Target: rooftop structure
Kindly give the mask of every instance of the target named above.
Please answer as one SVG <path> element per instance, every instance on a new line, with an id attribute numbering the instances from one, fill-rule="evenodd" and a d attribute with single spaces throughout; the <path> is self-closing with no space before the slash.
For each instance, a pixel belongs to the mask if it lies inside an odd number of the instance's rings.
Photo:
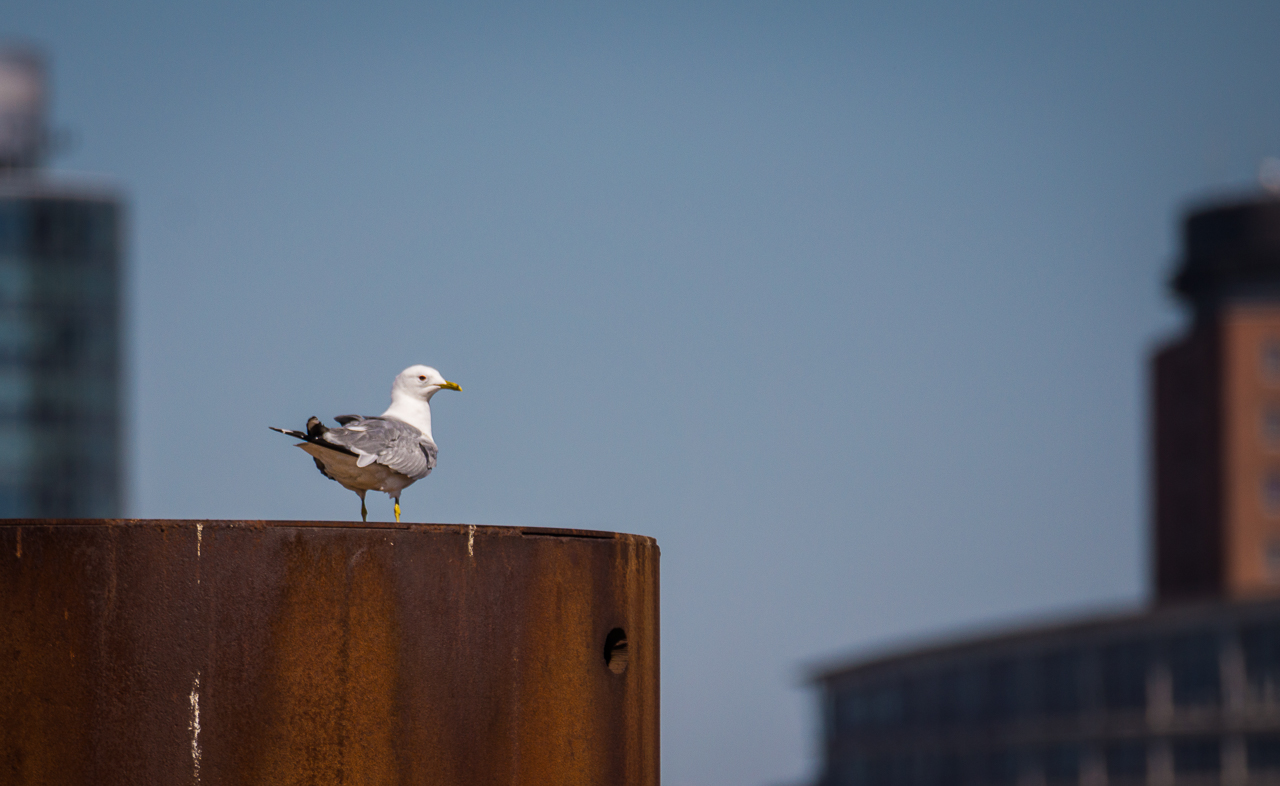
<path id="1" fill-rule="evenodd" d="M 1197 598 L 1245 598 L 1276 594 L 1280 587 L 1280 199 L 1264 198 L 1212 206 L 1192 212 L 1183 223 L 1183 259 L 1173 282 L 1174 289 L 1193 309 L 1193 320 L 1186 334 L 1157 351 L 1153 361 L 1154 513 L 1154 586 L 1157 602 Z"/>
<path id="2" fill-rule="evenodd" d="M 46 82 L 44 62 L 38 53 L 30 49 L 10 48 L 0 51 L 0 169 L 33 169 L 41 164 L 47 151 L 48 132 L 46 126 Z"/>
<path id="3" fill-rule="evenodd" d="M 1184 251 L 1172 285 L 1193 311 L 1187 332 L 1158 349 L 1153 360 L 1153 604 L 1145 610 L 1084 618 L 1063 624 L 1027 627 L 871 655 L 822 668 L 813 677 L 823 692 L 823 786 L 1235 786 L 1280 782 L 1280 198 L 1262 197 L 1196 208 L 1184 219 Z"/>

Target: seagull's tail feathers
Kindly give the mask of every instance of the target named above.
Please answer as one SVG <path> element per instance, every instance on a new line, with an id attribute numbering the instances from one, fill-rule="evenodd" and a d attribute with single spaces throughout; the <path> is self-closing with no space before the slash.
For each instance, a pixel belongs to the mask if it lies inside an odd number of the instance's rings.
<path id="1" fill-rule="evenodd" d="M 308 419 L 306 426 L 306 433 L 303 432 L 275 427 L 268 427 L 272 430 L 297 438 L 313 442 L 319 440 L 329 429 L 321 422 L 319 418 L 313 416 Z"/>
<path id="2" fill-rule="evenodd" d="M 307 422 L 309 433 L 275 427 L 268 427 L 272 430 L 301 440 L 307 443 L 318 445 L 330 450 L 352 456 L 357 456 L 356 452 L 346 447 L 331 442 L 322 436 L 328 429 L 319 423 L 318 419 L 313 418 Z M 316 421 L 314 425 L 319 429 L 314 429 L 311 421 Z"/>

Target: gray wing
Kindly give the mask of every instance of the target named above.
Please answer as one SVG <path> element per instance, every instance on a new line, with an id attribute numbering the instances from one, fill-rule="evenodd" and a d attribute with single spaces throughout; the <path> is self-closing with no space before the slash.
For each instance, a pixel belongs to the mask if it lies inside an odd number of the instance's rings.
<path id="1" fill-rule="evenodd" d="M 349 419 L 343 428 L 328 429 L 321 438 L 331 443 L 349 449 L 357 455 L 357 466 L 363 467 L 376 462 L 415 480 L 425 477 L 436 465 L 437 447 L 420 431 L 404 422 L 389 418 L 376 417 Z"/>

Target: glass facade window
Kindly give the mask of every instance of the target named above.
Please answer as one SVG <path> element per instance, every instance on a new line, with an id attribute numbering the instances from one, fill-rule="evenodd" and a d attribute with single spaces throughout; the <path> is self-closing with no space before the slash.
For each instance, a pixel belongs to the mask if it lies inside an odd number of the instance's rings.
<path id="1" fill-rule="evenodd" d="M 1048 746 L 1042 751 L 1041 758 L 1042 770 L 1045 781 L 1052 784 L 1069 784 L 1079 782 L 1080 754 L 1077 746 L 1066 744 Z"/>
<path id="2" fill-rule="evenodd" d="M 1280 469 L 1271 468 L 1264 473 L 1262 494 L 1264 505 L 1267 513 L 1274 516 L 1280 514 Z"/>
<path id="3" fill-rule="evenodd" d="M 870 780 L 868 759 L 863 755 L 855 753 L 842 758 L 831 771 L 826 786 L 869 786 Z"/>
<path id="4" fill-rule="evenodd" d="M 968 783 L 965 760 L 961 755 L 955 752 L 947 752 L 939 757 L 938 780 L 937 786 L 964 786 Z"/>
<path id="5" fill-rule="evenodd" d="M 1140 740 L 1132 740 L 1112 743 L 1107 745 L 1104 750 L 1105 767 L 1109 779 L 1113 781 L 1132 781 L 1145 780 L 1147 771 L 1147 751 L 1145 742 Z"/>
<path id="6" fill-rule="evenodd" d="M 914 758 L 912 786 L 939 786 L 941 758 L 939 754 L 935 752 L 918 753 Z"/>
<path id="7" fill-rule="evenodd" d="M 909 706 L 906 719 L 910 724 L 926 728 L 936 727 L 943 719 L 943 711 L 942 681 L 940 675 L 933 673 L 927 673 L 916 677 L 909 682 Z"/>
<path id="8" fill-rule="evenodd" d="M 1147 676 L 1149 657 L 1149 649 L 1146 643 L 1141 641 L 1133 641 L 1114 644 L 1104 647 L 1101 653 L 1102 691 L 1104 706 L 1109 710 L 1141 710 L 1147 706 Z"/>
<path id="9" fill-rule="evenodd" d="M 1019 774 L 1019 758 L 1014 750 L 1004 748 L 988 752 L 983 758 L 982 774 L 984 782 L 993 786 L 1012 786 L 1017 782 Z"/>
<path id="10" fill-rule="evenodd" d="M 7 192 L 0 200 L 0 423 L 9 445 L 0 457 L 0 517 L 115 517 L 120 515 L 121 459 L 119 373 L 119 206 L 111 199 L 79 196 L 17 195 Z"/>
<path id="11" fill-rule="evenodd" d="M 1268 579 L 1273 583 L 1280 583 L 1280 538 L 1273 538 L 1266 543 L 1263 556 L 1264 568 Z"/>
<path id="12" fill-rule="evenodd" d="M 1280 341 L 1273 339 L 1264 342 L 1261 355 L 1261 366 L 1264 378 L 1272 382 L 1280 381 Z"/>
<path id="13" fill-rule="evenodd" d="M 957 720 L 964 723 L 972 723 L 985 720 L 987 716 L 987 697 L 988 693 L 987 670 L 979 667 L 970 665 L 958 671 L 955 676 L 955 707 Z"/>
<path id="14" fill-rule="evenodd" d="M 1083 658 L 1079 651 L 1064 651 L 1048 654 L 1041 660 L 1040 667 L 1041 686 L 1039 691 L 1041 708 L 1046 715 L 1057 716 L 1075 713 L 1081 709 L 1081 678 Z"/>
<path id="15" fill-rule="evenodd" d="M 1241 632 L 1241 641 L 1245 662 L 1247 682 L 1253 700 L 1273 703 L 1280 699 L 1280 623 L 1263 623 L 1245 626 Z"/>
<path id="16" fill-rule="evenodd" d="M 1168 660 L 1172 684 L 1174 704 L 1179 707 L 1213 705 L 1221 702 L 1221 674 L 1219 664 L 1219 649 L 1217 636 L 1212 631 L 1175 637 L 1168 642 Z"/>
<path id="17" fill-rule="evenodd" d="M 1250 771 L 1268 772 L 1274 775 L 1280 772 L 1280 733 L 1263 735 L 1253 735 L 1246 738 L 1246 744 L 1247 766 Z"/>
<path id="18" fill-rule="evenodd" d="M 955 669 L 947 669 L 939 675 L 937 683 L 937 721 L 944 726 L 951 726 L 961 719 L 960 706 L 960 672 Z"/>
<path id="19" fill-rule="evenodd" d="M 923 728 L 947 728 L 959 723 L 972 723 L 987 720 L 987 669 L 970 667 L 961 669 L 948 669 L 937 672 L 927 672 L 914 677 L 907 682 L 904 721 L 911 726 Z"/>
<path id="20" fill-rule="evenodd" d="M 873 687 L 869 693 L 870 713 L 870 720 L 872 725 L 879 728 L 888 728 L 902 725 L 906 715 L 906 705 L 903 686 L 895 682 Z"/>
<path id="21" fill-rule="evenodd" d="M 867 761 L 865 786 L 912 786 L 913 764 L 912 757 L 908 754 L 882 754 L 869 757 Z"/>
<path id="22" fill-rule="evenodd" d="M 928 669 L 909 662 L 891 672 L 882 667 L 831 693 L 830 720 L 849 734 L 830 744 L 826 786 L 844 783 L 875 786 L 1077 786 L 1094 772 L 1084 765 L 1096 754 L 1107 786 L 1144 786 L 1151 777 L 1175 776 L 1165 786 L 1209 786 L 1247 764 L 1250 784 L 1280 783 L 1280 637 L 1280 599 L 1240 602 L 1241 614 L 1233 618 L 1214 607 L 1185 606 L 1173 609 L 1157 625 L 1079 637 L 1064 648 L 1059 630 L 1050 641 L 1026 643 L 1015 650 L 1001 640 L 986 657 L 969 651 L 952 658 L 930 657 Z M 1249 701 L 1225 704 L 1224 645 L 1238 639 Z M 1157 665 L 1162 678 L 1166 669 L 1174 714 L 1148 713 L 1148 679 Z M 1244 748 L 1228 747 L 1223 739 L 1240 740 Z"/>
<path id="23" fill-rule="evenodd" d="M 863 730 L 884 730 L 903 726 L 908 716 L 907 711 L 906 692 L 902 683 L 894 681 L 883 683 L 844 688 L 837 693 L 834 700 L 833 715 L 837 734 Z"/>
<path id="24" fill-rule="evenodd" d="M 1009 720 L 1017 716 L 1020 704 L 1019 700 L 1020 696 L 1018 674 L 1015 661 L 1002 659 L 989 663 L 986 669 L 987 673 L 986 684 L 987 689 L 986 702 L 986 716 L 988 720 L 997 722 Z"/>
<path id="25" fill-rule="evenodd" d="M 1215 737 L 1192 737 L 1175 739 L 1172 743 L 1172 748 L 1174 771 L 1176 775 L 1216 775 L 1221 769 L 1221 747 L 1219 739 Z"/>
<path id="26" fill-rule="evenodd" d="M 1261 428 L 1264 444 L 1271 448 L 1280 448 L 1280 406 L 1272 404 L 1265 409 Z"/>
<path id="27" fill-rule="evenodd" d="M 865 692 L 855 688 L 847 688 L 836 693 L 833 704 L 833 714 L 836 733 L 843 733 L 855 730 L 865 726 L 869 717 L 869 709 Z"/>

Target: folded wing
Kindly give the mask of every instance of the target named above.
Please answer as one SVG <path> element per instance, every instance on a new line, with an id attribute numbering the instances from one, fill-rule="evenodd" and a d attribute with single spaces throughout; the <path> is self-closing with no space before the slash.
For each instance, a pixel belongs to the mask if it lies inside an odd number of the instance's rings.
<path id="1" fill-rule="evenodd" d="M 384 417 L 362 418 L 344 416 L 344 427 L 327 430 L 320 439 L 357 455 L 357 467 L 364 467 L 376 462 L 414 480 L 423 478 L 435 467 L 437 451 L 436 446 L 417 429 L 399 420 Z"/>

